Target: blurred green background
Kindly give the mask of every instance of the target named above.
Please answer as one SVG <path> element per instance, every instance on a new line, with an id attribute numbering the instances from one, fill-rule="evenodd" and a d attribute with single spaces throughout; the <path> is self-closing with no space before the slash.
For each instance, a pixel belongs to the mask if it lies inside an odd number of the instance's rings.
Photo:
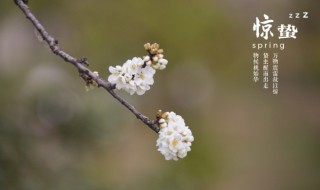
<path id="1" fill-rule="evenodd" d="M 152 89 L 142 96 L 131 96 L 123 92 L 118 92 L 145 115 L 153 118 L 157 110 L 174 111 L 183 117 L 192 130 L 195 138 L 191 151 L 186 158 L 177 162 L 165 160 L 155 147 L 157 135 L 138 120 L 126 109 L 102 89 L 85 92 L 84 84 L 73 67 L 51 53 L 44 43 L 37 40 L 33 27 L 12 1 L 0 1 L 0 186 L 0 190 L 58 190 L 100 190 L 104 189 L 159 190 L 195 190 L 316 190 L 320 189 L 320 14 L 320 0 L 272 0 L 268 1 L 238 0 L 161 1 L 147 0 L 100 1 L 96 0 L 70 1 L 30 1 L 30 8 L 50 33 L 58 40 L 61 48 L 75 57 L 88 57 L 91 70 L 97 70 L 105 79 L 109 74 L 107 68 L 112 65 L 120 65 L 132 57 L 145 55 L 143 44 L 147 42 L 157 42 L 164 48 L 169 64 L 166 70 L 157 72 Z M 252 43 L 263 42 L 255 37 L 252 27 L 255 17 L 263 18 L 263 14 L 268 14 L 277 24 L 295 24 L 298 28 L 297 39 L 282 40 L 286 46 L 284 51 L 274 50 L 279 53 L 279 95 L 272 95 L 272 89 L 264 90 L 261 83 L 255 84 L 252 80 Z M 309 19 L 288 19 L 289 13 L 309 11 Z"/>

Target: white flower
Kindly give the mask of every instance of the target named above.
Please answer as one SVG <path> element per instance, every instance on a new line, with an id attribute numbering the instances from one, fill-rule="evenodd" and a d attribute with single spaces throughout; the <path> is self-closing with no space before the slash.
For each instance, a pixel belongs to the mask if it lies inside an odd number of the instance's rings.
<path id="1" fill-rule="evenodd" d="M 108 78 L 108 80 L 111 84 L 115 84 L 118 90 L 123 89 L 132 95 L 136 92 L 139 96 L 140 95 L 144 94 L 146 91 L 150 89 L 150 84 L 151 86 L 154 82 L 154 81 L 153 77 L 155 73 L 155 71 L 152 67 L 144 65 L 144 61 L 140 58 L 135 57 L 131 60 L 127 60 L 123 65 L 124 66 L 109 67 L 109 72 L 110 70 L 111 74 Z"/>
<path id="2" fill-rule="evenodd" d="M 97 71 L 93 71 L 93 75 L 94 73 L 98 78 L 99 76 L 99 72 Z"/>
<path id="3" fill-rule="evenodd" d="M 142 60 L 146 61 L 149 61 L 151 59 L 149 58 L 151 57 L 147 56 L 142 57 L 145 58 Z"/>
<path id="4" fill-rule="evenodd" d="M 157 145 L 159 151 L 164 155 L 166 160 L 178 160 L 179 158 L 183 158 L 187 156 L 187 152 L 191 150 L 191 144 L 194 140 L 192 133 L 188 126 L 186 126 L 184 120 L 180 115 L 177 115 L 173 112 L 169 112 L 171 113 L 166 112 L 164 117 L 159 120 L 160 129 L 159 133 L 159 137 L 157 140 L 156 147 Z"/>
<path id="5" fill-rule="evenodd" d="M 152 67 L 148 66 L 146 66 L 146 67 L 138 69 L 136 74 L 134 78 L 134 81 L 136 85 L 137 89 L 137 94 L 140 95 L 144 94 L 145 92 L 145 91 L 149 90 L 151 85 L 153 85 L 154 81 L 153 77 L 155 73 L 155 71 Z"/>
<path id="6" fill-rule="evenodd" d="M 159 60 L 153 67 L 156 69 L 162 70 L 166 68 L 166 66 L 168 63 L 168 61 L 166 59 L 162 58 L 159 59 Z"/>
<path id="7" fill-rule="evenodd" d="M 110 65 L 109 70 L 111 74 L 108 78 L 108 81 L 113 84 L 115 84 L 121 81 L 121 77 L 120 79 L 122 72 L 122 67 L 120 66 L 113 67 L 111 66 Z"/>
<path id="8" fill-rule="evenodd" d="M 160 54 L 155 56 L 154 55 L 153 60 L 152 67 L 155 69 L 161 70 L 165 69 L 167 64 L 168 64 L 168 60 L 167 60 L 163 58 L 163 54 Z"/>

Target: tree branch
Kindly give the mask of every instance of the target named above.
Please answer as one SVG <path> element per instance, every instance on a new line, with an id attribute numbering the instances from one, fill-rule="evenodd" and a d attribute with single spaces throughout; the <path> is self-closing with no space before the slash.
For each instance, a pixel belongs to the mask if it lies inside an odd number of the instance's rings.
<path id="1" fill-rule="evenodd" d="M 58 45 L 58 41 L 51 36 L 49 34 L 42 25 L 39 21 L 30 10 L 27 4 L 28 1 L 24 0 L 13 0 L 16 4 L 22 11 L 25 15 L 27 19 L 31 21 L 33 25 L 37 30 L 40 34 L 43 39 L 49 46 L 52 52 L 77 68 L 81 76 L 86 76 L 90 78 L 96 82 L 98 86 L 103 88 L 107 91 L 116 99 L 123 105 L 127 108 L 139 119 L 143 122 L 151 129 L 157 133 L 159 132 L 159 128 L 156 120 L 152 120 L 147 117 L 134 108 L 134 107 L 116 93 L 114 91 L 115 86 L 106 81 L 99 77 L 90 70 L 83 64 L 88 65 L 86 58 L 77 59 L 60 49 Z M 85 77 L 81 77 L 85 80 Z"/>

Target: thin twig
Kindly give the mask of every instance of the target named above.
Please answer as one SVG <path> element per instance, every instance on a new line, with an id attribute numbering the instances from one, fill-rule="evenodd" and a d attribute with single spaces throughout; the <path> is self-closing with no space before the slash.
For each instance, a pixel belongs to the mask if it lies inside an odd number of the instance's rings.
<path id="1" fill-rule="evenodd" d="M 157 133 L 159 132 L 159 128 L 156 120 L 152 120 L 147 117 L 134 108 L 134 107 L 116 93 L 114 91 L 114 85 L 107 82 L 95 74 L 84 65 L 88 65 L 86 58 L 77 59 L 60 49 L 58 45 L 58 41 L 51 36 L 49 34 L 30 10 L 27 4 L 25 4 L 29 1 L 23 0 L 13 0 L 16 4 L 22 11 L 25 15 L 27 19 L 31 21 L 33 25 L 38 31 L 43 39 L 49 46 L 52 52 L 56 55 L 75 66 L 78 70 L 81 75 L 85 75 L 89 77 L 96 82 L 98 86 L 103 88 L 108 91 L 111 95 L 132 112 L 135 116 L 146 124 L 151 129 Z"/>

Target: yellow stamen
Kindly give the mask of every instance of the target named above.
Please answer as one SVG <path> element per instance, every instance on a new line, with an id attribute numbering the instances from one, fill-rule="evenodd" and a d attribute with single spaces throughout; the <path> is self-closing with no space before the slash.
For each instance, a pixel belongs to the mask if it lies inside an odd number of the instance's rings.
<path id="1" fill-rule="evenodd" d="M 178 144 L 178 140 L 176 139 L 174 139 L 172 143 L 174 147 L 175 146 Z"/>

